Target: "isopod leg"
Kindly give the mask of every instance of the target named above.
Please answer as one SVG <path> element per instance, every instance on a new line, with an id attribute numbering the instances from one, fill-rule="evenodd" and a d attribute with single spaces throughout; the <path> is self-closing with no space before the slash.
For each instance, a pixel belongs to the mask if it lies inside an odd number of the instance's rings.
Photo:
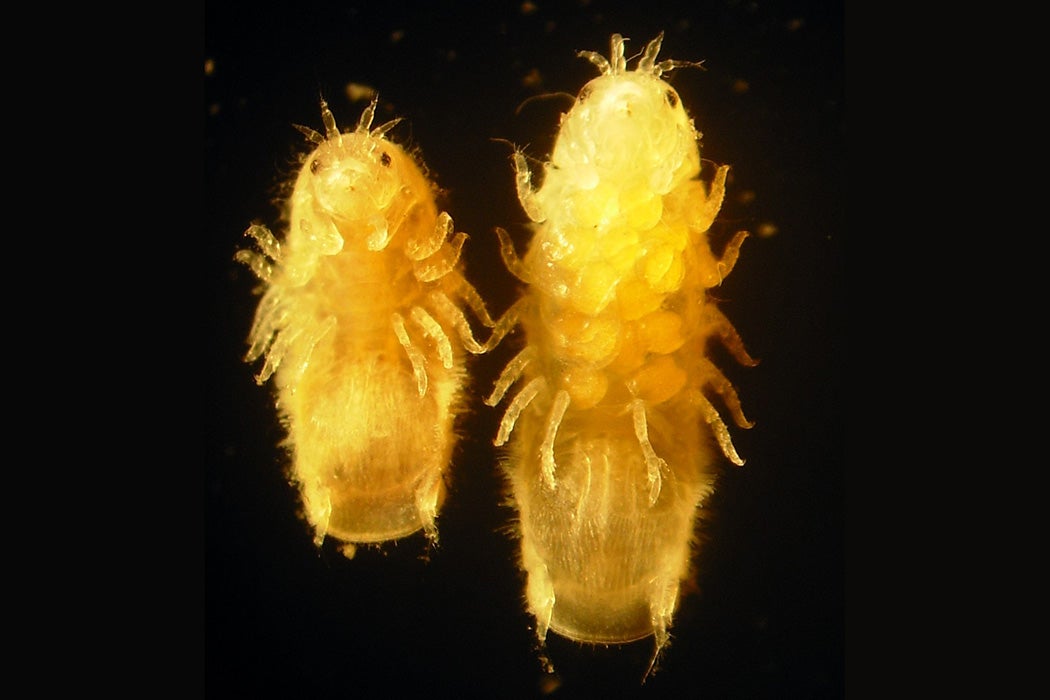
<path id="1" fill-rule="evenodd" d="M 742 365 L 752 367 L 758 365 L 759 361 L 751 356 L 746 349 L 741 337 L 736 329 L 715 304 L 706 304 L 703 311 L 704 321 L 715 333 L 737 361 Z"/>
<path id="2" fill-rule="evenodd" d="M 421 352 L 415 347 L 407 333 L 403 317 L 395 312 L 390 319 L 395 333 L 399 341 L 405 350 L 410 360 L 417 383 L 418 392 L 421 397 L 426 395 L 428 384 L 425 359 Z"/>
<path id="3" fill-rule="evenodd" d="M 749 234 L 746 230 L 741 230 L 736 233 L 731 241 L 726 246 L 720 259 L 717 264 L 717 268 L 719 275 L 719 284 L 730 274 L 736 263 L 739 257 L 740 247 Z"/>
<path id="4" fill-rule="evenodd" d="M 523 263 L 517 254 L 512 240 L 507 232 L 504 229 L 496 227 L 496 232 L 500 242 L 500 253 L 506 267 L 510 273 L 523 282 L 528 283 L 530 282 Z"/>
<path id="5" fill-rule="evenodd" d="M 302 329 L 302 337 L 298 344 L 303 348 L 301 356 L 296 358 L 296 363 L 288 377 L 282 379 L 285 385 L 291 387 L 297 387 L 300 381 L 315 347 L 324 336 L 335 327 L 337 322 L 335 316 L 328 316 L 322 323 L 310 323 Z"/>
<path id="6" fill-rule="evenodd" d="M 247 249 L 238 250 L 234 257 L 236 261 L 246 265 L 250 268 L 257 278 L 264 282 L 270 282 L 274 270 L 273 263 L 279 263 L 281 259 L 281 247 L 279 242 L 268 228 L 259 224 L 252 224 L 243 235 L 252 237 L 262 252 L 261 253 Z"/>
<path id="7" fill-rule="evenodd" d="M 252 362 L 261 356 L 270 345 L 276 332 L 287 325 L 288 310 L 277 287 L 270 287 L 260 301 L 248 336 L 249 348 L 245 357 L 245 361 Z"/>
<path id="8" fill-rule="evenodd" d="M 385 217 L 377 213 L 367 219 L 367 229 L 369 232 L 365 240 L 366 246 L 369 251 L 376 252 L 383 251 L 390 243 L 393 233 Z"/>
<path id="9" fill-rule="evenodd" d="M 463 246 L 467 238 L 467 234 L 460 232 L 448 243 L 448 248 L 442 246 L 441 251 L 451 250 L 451 253 L 446 253 L 436 260 L 425 265 L 417 265 L 415 272 L 416 278 L 422 282 L 430 282 L 442 278 L 454 269 L 460 258 Z"/>
<path id="10" fill-rule="evenodd" d="M 698 406 L 705 421 L 711 428 L 721 449 L 727 458 L 734 464 L 743 467 L 744 461 L 737 452 L 733 444 L 727 427 L 713 404 L 698 390 L 690 394 L 691 400 Z"/>
<path id="11" fill-rule="evenodd" d="M 279 331 L 274 335 L 273 340 L 266 353 L 263 366 L 256 378 L 257 384 L 262 385 L 271 377 L 281 364 L 292 343 L 302 332 L 302 326 L 289 326 Z"/>
<path id="12" fill-rule="evenodd" d="M 254 251 L 243 249 L 235 253 L 235 260 L 246 265 L 250 268 L 257 278 L 264 282 L 269 282 L 273 275 L 273 266 L 268 258 Z"/>
<path id="13" fill-rule="evenodd" d="M 518 301 L 497 321 L 493 325 L 489 340 L 483 345 L 478 343 L 462 311 L 457 307 L 442 292 L 436 292 L 431 295 L 431 299 L 437 308 L 458 333 L 468 351 L 474 354 L 483 354 L 488 352 L 498 345 L 501 340 L 514 328 L 519 318 L 524 299 Z"/>
<path id="14" fill-rule="evenodd" d="M 464 278 L 461 281 L 456 292 L 457 296 L 465 302 L 482 324 L 491 329 L 496 323 L 491 317 L 485 303 L 475 287 Z"/>
<path id="15" fill-rule="evenodd" d="M 537 377 L 529 382 L 514 398 L 506 410 L 499 426 L 497 436 L 494 442 L 495 447 L 505 444 L 517 421 L 520 414 L 532 401 L 541 389 L 545 388 L 546 383 L 543 377 Z"/>
<path id="16" fill-rule="evenodd" d="M 524 298 L 518 301 L 507 310 L 494 325 L 489 339 L 482 348 L 481 352 L 487 352 L 495 348 L 510 331 L 516 326 L 528 300 Z"/>
<path id="17" fill-rule="evenodd" d="M 423 332 L 435 342 L 442 365 L 446 369 L 451 369 L 453 365 L 453 356 L 451 344 L 448 337 L 438 322 L 422 308 L 417 306 L 412 308 L 410 314 L 413 320 L 422 328 Z"/>
<path id="18" fill-rule="evenodd" d="M 648 438 L 647 419 L 645 413 L 644 401 L 640 399 L 634 399 L 631 404 L 633 423 L 635 434 L 643 452 L 647 467 L 647 476 L 650 487 L 649 502 L 650 506 L 654 504 L 658 498 L 662 487 L 662 469 L 668 468 L 665 460 L 656 455 Z"/>
<path id="19" fill-rule="evenodd" d="M 541 466 L 543 477 L 549 488 L 554 489 L 556 485 L 554 473 L 555 469 L 554 444 L 558 429 L 565 413 L 570 403 L 570 397 L 567 391 L 563 389 L 557 392 L 551 406 L 548 416 L 544 438 L 540 446 Z"/>
<path id="20" fill-rule="evenodd" d="M 713 363 L 705 358 L 701 360 L 706 375 L 710 377 L 706 382 L 707 386 L 711 388 L 721 397 L 737 425 L 742 428 L 749 429 L 753 427 L 754 423 L 747 419 L 743 412 L 739 396 L 731 383 Z"/>
<path id="21" fill-rule="evenodd" d="M 707 231 L 714 221 L 716 216 L 721 208 L 725 194 L 725 187 L 727 175 L 729 169 L 729 165 L 723 165 L 718 168 L 705 200 L 699 204 L 699 208 L 694 218 L 690 219 L 690 226 L 697 231 Z"/>
<path id="22" fill-rule="evenodd" d="M 444 243 L 454 231 L 453 221 L 447 212 L 441 212 L 437 218 L 434 228 L 420 240 L 413 236 L 406 242 L 406 254 L 412 261 L 418 261 L 429 257 L 438 251 Z M 407 217 L 407 209 L 401 217 Z"/>
<path id="23" fill-rule="evenodd" d="M 244 235 L 252 237 L 257 243 L 264 254 L 271 260 L 275 262 L 281 262 L 281 246 L 279 242 L 269 229 L 265 226 L 260 224 L 253 224 L 246 230 Z"/>
<path id="24" fill-rule="evenodd" d="M 527 346 L 506 365 L 496 382 L 491 394 L 485 401 L 486 405 L 494 408 L 502 399 L 509 387 L 522 376 L 525 366 L 534 359 L 536 353 L 533 346 Z"/>

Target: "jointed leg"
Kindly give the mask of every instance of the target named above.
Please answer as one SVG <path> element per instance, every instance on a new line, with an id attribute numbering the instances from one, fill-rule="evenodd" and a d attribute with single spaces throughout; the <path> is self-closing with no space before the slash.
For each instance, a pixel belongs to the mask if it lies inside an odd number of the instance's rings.
<path id="1" fill-rule="evenodd" d="M 467 238 L 467 234 L 460 232 L 448 243 L 448 249 L 443 244 L 439 252 L 443 252 L 451 249 L 451 253 L 446 252 L 438 259 L 426 265 L 417 264 L 415 271 L 416 278 L 422 282 L 430 282 L 442 278 L 454 269 L 460 258 L 463 246 Z"/>
<path id="2" fill-rule="evenodd" d="M 555 438 L 563 417 L 570 403 L 570 397 L 567 391 L 563 389 L 557 392 L 551 406 L 548 416 L 544 438 L 540 446 L 541 466 L 543 476 L 548 486 L 553 490 L 556 486 L 554 472 L 555 468 L 554 447 Z"/>
<path id="3" fill-rule="evenodd" d="M 493 407 L 499 403 L 511 385 L 521 377 L 527 364 L 534 359 L 536 352 L 532 346 L 528 346 L 507 363 L 496 382 L 492 393 L 485 401 L 486 405 Z"/>
<path id="4" fill-rule="evenodd" d="M 445 369 L 451 369 L 453 365 L 453 357 L 451 345 L 447 335 L 439 324 L 422 307 L 413 307 L 410 313 L 411 317 L 436 344 L 442 364 Z"/>
<path id="5" fill-rule="evenodd" d="M 634 399 L 631 404 L 633 422 L 635 434 L 641 447 L 647 467 L 647 476 L 650 486 L 649 505 L 654 505 L 659 496 L 662 484 L 662 470 L 667 468 L 666 461 L 656 455 L 648 438 L 647 421 L 645 413 L 645 405 L 643 399 Z"/>
<path id="6" fill-rule="evenodd" d="M 758 365 L 759 361 L 750 356 L 744 345 L 741 337 L 735 327 L 721 311 L 716 304 L 709 303 L 704 305 L 701 318 L 703 324 L 711 328 L 737 361 L 744 366 L 752 367 Z"/>
<path id="7" fill-rule="evenodd" d="M 392 326 L 399 341 L 405 350 L 410 360 L 417 383 L 418 392 L 421 397 L 425 396 L 428 388 L 428 379 L 425 359 L 421 352 L 415 347 L 407 333 L 403 317 L 397 313 L 391 315 Z"/>

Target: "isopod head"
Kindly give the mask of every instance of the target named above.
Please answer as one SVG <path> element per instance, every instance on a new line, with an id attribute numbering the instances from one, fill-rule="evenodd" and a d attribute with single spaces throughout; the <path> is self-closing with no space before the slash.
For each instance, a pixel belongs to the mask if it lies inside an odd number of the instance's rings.
<path id="1" fill-rule="evenodd" d="M 316 146 L 301 165 L 289 203 L 289 278 L 295 282 L 305 281 L 313 274 L 318 255 L 336 255 L 345 246 L 358 250 L 379 251 L 387 246 L 397 229 L 415 231 L 433 221 L 438 213 L 433 198 L 433 189 L 419 163 L 397 144 L 383 137 L 398 121 L 389 122 L 369 131 L 375 102 L 365 111 L 355 131 L 338 132 L 327 104 L 321 103 L 327 129 L 326 137 L 306 127 L 299 127 Z M 295 269 L 294 264 L 302 264 L 304 269 Z"/>
<path id="2" fill-rule="evenodd" d="M 311 198 L 336 220 L 353 224 L 367 223 L 366 213 L 384 210 L 401 188 L 406 173 L 415 173 L 417 167 L 406 168 L 405 157 L 400 148 L 390 142 L 374 138 L 369 135 L 350 132 L 324 142 L 312 153 L 300 176 L 303 187 L 296 187 L 302 196 Z"/>
<path id="3" fill-rule="evenodd" d="M 604 74 L 587 83 L 580 92 L 573 106 L 563 119 L 557 140 L 551 155 L 551 167 L 569 172 L 581 188 L 590 189 L 597 185 L 620 187 L 645 186 L 656 194 L 665 194 L 681 182 L 699 173 L 699 153 L 695 143 L 699 137 L 674 88 L 661 78 L 662 73 L 681 62 L 652 63 L 663 37 L 659 37 L 648 45 L 645 55 L 636 70 L 628 71 L 623 68 L 622 41 L 613 43 L 614 61 L 610 64 L 596 54 L 583 53 L 602 68 Z M 619 63 L 614 54 L 619 51 Z"/>

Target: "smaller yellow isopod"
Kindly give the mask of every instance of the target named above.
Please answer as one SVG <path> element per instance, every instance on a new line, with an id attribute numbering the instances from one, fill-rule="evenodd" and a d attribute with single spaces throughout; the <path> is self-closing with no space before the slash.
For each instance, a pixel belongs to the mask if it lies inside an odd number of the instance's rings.
<path id="1" fill-rule="evenodd" d="M 329 535 L 349 545 L 343 551 L 352 557 L 354 544 L 380 543 L 422 531 L 436 541 L 438 514 L 446 494 L 445 481 L 457 438 L 454 421 L 466 409 L 465 390 L 469 382 L 465 352 L 482 353 L 462 309 L 468 306 L 483 325 L 494 325 L 476 289 L 464 278 L 459 256 L 467 234 L 454 232 L 452 217 L 435 205 L 435 191 L 423 164 L 386 136 L 398 119 L 370 129 L 378 98 L 373 98 L 353 131 L 340 132 L 326 102 L 320 100 L 324 134 L 300 126 L 313 148 L 303 159 L 293 189 L 282 210 L 284 236 L 280 240 L 263 224 L 254 224 L 245 231 L 257 246 L 235 254 L 262 280 L 261 296 L 248 340 L 247 361 L 264 360 L 256 381 L 274 380 L 278 410 L 286 427 L 294 480 L 300 489 L 305 517 L 314 530 L 318 545 Z"/>

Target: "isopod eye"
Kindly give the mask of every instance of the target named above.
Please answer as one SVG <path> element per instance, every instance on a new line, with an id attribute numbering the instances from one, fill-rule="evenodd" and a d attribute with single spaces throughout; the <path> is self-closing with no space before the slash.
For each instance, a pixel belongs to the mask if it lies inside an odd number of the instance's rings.
<path id="1" fill-rule="evenodd" d="M 382 152 L 380 162 L 385 167 L 389 167 L 392 161 L 391 158 L 387 152 Z"/>
<path id="2" fill-rule="evenodd" d="M 679 99 L 677 95 L 674 90 L 668 89 L 665 94 L 665 98 L 669 105 L 673 108 L 678 105 Z"/>
<path id="3" fill-rule="evenodd" d="M 592 92 L 592 88 L 589 86 L 584 86 L 579 95 L 576 102 L 580 103 L 584 102 L 590 96 Z"/>
<path id="4" fill-rule="evenodd" d="M 316 174 L 323 166 L 320 159 L 316 158 L 312 160 L 310 166 L 310 170 L 312 174 Z"/>

